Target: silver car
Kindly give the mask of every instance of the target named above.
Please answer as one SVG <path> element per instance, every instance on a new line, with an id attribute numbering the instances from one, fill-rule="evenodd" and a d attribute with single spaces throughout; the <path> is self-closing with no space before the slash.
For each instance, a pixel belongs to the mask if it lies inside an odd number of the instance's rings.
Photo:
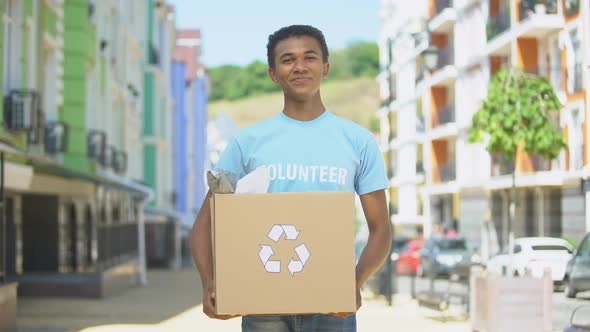
<path id="1" fill-rule="evenodd" d="M 566 273 L 564 281 L 564 291 L 566 296 L 571 298 L 575 297 L 578 292 L 590 291 L 590 233 L 587 233 L 576 250 L 572 258 L 568 263 L 566 269 Z"/>

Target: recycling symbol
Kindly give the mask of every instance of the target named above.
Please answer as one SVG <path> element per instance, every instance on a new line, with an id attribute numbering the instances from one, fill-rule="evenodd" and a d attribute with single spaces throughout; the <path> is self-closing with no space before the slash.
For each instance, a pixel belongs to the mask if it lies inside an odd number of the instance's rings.
<path id="1" fill-rule="evenodd" d="M 311 254 L 304 243 L 294 249 L 298 259 L 291 258 L 287 267 L 292 277 L 293 275 L 302 271 Z M 285 234 L 285 239 L 289 241 L 296 241 L 300 233 L 294 225 L 279 225 L 277 224 L 272 227 L 267 236 L 275 242 L 278 242 L 282 235 Z M 266 271 L 270 273 L 281 273 L 281 262 L 278 260 L 269 260 L 274 254 L 274 252 L 271 245 L 261 245 L 260 247 L 259 256 Z"/>

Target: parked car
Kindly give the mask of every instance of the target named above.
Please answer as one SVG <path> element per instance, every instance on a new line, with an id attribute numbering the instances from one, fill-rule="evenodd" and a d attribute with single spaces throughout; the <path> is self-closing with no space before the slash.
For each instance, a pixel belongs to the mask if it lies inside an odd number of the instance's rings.
<path id="1" fill-rule="evenodd" d="M 590 291 L 590 232 L 585 235 L 569 263 L 567 264 L 564 283 L 564 292 L 566 296 L 571 298 L 575 297 L 578 292 L 586 291 Z"/>
<path id="2" fill-rule="evenodd" d="M 424 244 L 424 240 L 419 239 L 409 241 L 399 254 L 397 265 L 397 273 L 400 275 L 414 275 L 417 273 L 420 263 L 420 251 Z"/>
<path id="3" fill-rule="evenodd" d="M 566 328 L 563 332 L 590 332 L 590 305 L 584 304 L 575 308 L 570 318 L 570 326 Z"/>
<path id="4" fill-rule="evenodd" d="M 463 238 L 455 238 L 433 237 L 427 240 L 420 252 L 420 263 L 418 271 L 418 275 L 422 276 L 435 277 L 441 275 L 464 274 L 466 269 L 472 264 L 472 259 L 473 251 L 467 240 Z"/>
<path id="5" fill-rule="evenodd" d="M 525 275 L 527 268 L 534 277 L 542 277 L 545 269 L 550 267 L 552 279 L 557 286 L 561 286 L 564 279 L 567 264 L 572 256 L 573 248 L 570 243 L 560 238 L 540 237 L 516 238 L 514 246 L 514 259 L 513 263 L 514 275 Z M 488 261 L 487 270 L 501 274 L 509 268 L 510 257 L 506 248 L 501 254 L 495 256 Z"/>

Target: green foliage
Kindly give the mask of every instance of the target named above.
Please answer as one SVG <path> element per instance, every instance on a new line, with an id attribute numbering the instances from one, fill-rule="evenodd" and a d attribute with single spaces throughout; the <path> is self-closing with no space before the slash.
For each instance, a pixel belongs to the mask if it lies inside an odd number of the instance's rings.
<path id="1" fill-rule="evenodd" d="M 552 86 L 544 77 L 527 75 L 521 69 L 502 69 L 493 77 L 488 89 L 487 97 L 483 102 L 481 109 L 476 112 L 472 119 L 472 127 L 469 134 L 469 143 L 483 142 L 487 138 L 487 149 L 490 153 L 500 155 L 507 161 L 514 160 L 519 143 L 524 142 L 524 150 L 532 155 L 537 154 L 549 160 L 556 158 L 562 148 L 566 148 L 566 142 L 560 130 L 556 128 L 552 119 L 557 118 L 562 106 L 554 91 Z"/>
<path id="2" fill-rule="evenodd" d="M 374 115 L 372 115 L 369 119 L 368 124 L 366 127 L 372 132 L 379 132 L 380 130 L 380 120 Z"/>
<path id="3" fill-rule="evenodd" d="M 233 65 L 225 65 L 209 69 L 209 78 L 211 85 L 211 93 L 209 97 L 210 101 L 227 100 L 235 100 L 257 95 L 280 91 L 280 86 L 271 81 L 268 75 L 268 67 L 266 63 L 259 61 L 255 61 L 244 67 Z M 377 75 L 379 66 L 379 52 L 378 47 L 375 43 L 363 42 L 358 42 L 350 45 L 345 49 L 330 51 L 330 58 L 331 68 L 328 76 L 329 80 L 338 80 L 368 76 L 372 77 Z"/>

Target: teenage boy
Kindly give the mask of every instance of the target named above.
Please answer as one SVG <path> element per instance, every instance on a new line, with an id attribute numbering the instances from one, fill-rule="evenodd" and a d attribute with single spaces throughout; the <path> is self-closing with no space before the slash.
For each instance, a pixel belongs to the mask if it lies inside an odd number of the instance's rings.
<path id="1" fill-rule="evenodd" d="M 270 78 L 283 89 L 284 105 L 282 112 L 275 116 L 239 131 L 229 143 L 216 167 L 242 177 L 260 166 L 267 166 L 271 180 L 269 192 L 344 191 L 355 192 L 359 195 L 369 230 L 368 240 L 356 266 L 357 310 L 361 305 L 360 289 L 370 276 L 377 271 L 389 254 L 392 236 L 387 207 L 385 191 L 389 186 L 380 150 L 374 136 L 366 129 L 333 114 L 324 107 L 320 92 L 321 81 L 326 78 L 330 69 L 328 49 L 322 32 L 314 27 L 302 25 L 295 25 L 282 28 L 268 37 L 267 56 Z M 295 315 L 255 315 L 242 317 L 242 328 L 244 332 L 332 331 L 347 332 L 356 331 L 356 319 L 354 314 L 333 313 L 329 314 Z M 212 265 L 209 193 L 206 198 L 194 225 L 192 235 L 192 252 L 203 285 L 203 310 L 210 318 L 227 319 L 236 316 L 215 315 L 215 300 Z"/>

